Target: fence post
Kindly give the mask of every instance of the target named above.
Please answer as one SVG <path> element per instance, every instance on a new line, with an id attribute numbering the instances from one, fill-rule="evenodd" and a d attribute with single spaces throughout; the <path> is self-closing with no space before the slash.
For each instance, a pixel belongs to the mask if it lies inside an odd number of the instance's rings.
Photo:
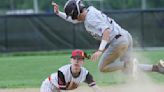
<path id="1" fill-rule="evenodd" d="M 144 49 L 145 46 L 144 45 L 145 40 L 144 37 L 145 33 L 144 35 L 144 10 L 141 10 L 141 38 L 142 36 L 141 41 L 141 47 Z"/>
<path id="2" fill-rule="evenodd" d="M 8 52 L 8 27 L 7 29 L 8 25 L 7 27 L 7 21 L 8 17 L 6 16 L 3 17 L 5 18 L 4 22 L 5 30 L 4 28 L 5 33 L 4 31 L 5 35 L 5 42 L 4 40 L 5 44 L 4 42 L 5 48 L 5 52 Z"/>

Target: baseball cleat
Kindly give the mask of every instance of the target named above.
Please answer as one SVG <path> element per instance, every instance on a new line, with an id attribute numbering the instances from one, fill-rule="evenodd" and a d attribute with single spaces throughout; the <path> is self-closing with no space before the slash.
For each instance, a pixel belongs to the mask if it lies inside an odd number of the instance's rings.
<path id="1" fill-rule="evenodd" d="M 161 59 L 157 65 L 158 69 L 159 69 L 159 73 L 160 73 L 164 74 L 164 61 L 162 60 Z"/>

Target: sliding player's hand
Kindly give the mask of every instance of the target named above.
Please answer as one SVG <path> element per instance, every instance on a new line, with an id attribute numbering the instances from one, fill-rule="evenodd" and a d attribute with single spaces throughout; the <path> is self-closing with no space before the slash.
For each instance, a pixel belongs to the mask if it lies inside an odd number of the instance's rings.
<path id="1" fill-rule="evenodd" d="M 91 60 L 94 61 L 95 61 L 101 56 L 102 52 L 101 51 L 97 51 L 94 53 L 93 54 L 91 57 Z"/>

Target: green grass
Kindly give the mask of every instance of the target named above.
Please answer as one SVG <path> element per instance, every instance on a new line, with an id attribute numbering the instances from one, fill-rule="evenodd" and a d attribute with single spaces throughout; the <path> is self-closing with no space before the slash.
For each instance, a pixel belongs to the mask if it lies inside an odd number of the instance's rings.
<path id="1" fill-rule="evenodd" d="M 57 69 L 63 65 L 68 64 L 69 62 L 70 52 L 69 54 L 67 53 L 51 53 L 41 54 L 37 53 L 29 54 L 23 54 L 23 56 L 17 53 L 18 54 L 2 55 L 1 53 L 0 60 L 0 88 L 19 88 L 34 87 L 38 87 L 40 86 L 42 81 L 50 74 L 57 71 Z M 99 72 L 97 66 L 98 62 L 91 62 L 87 60 L 84 65 L 90 72 L 92 75 L 93 73 L 94 78 L 98 84 L 103 85 L 120 84 L 125 82 L 126 78 L 126 76 L 122 76 L 119 72 L 105 73 L 107 74 L 101 73 Z M 155 64 L 157 60 L 164 58 L 164 52 L 157 51 L 155 52 L 137 52 L 137 54 L 145 58 L 143 59 L 141 59 L 141 61 L 143 60 L 143 63 Z M 164 83 L 164 77 L 162 74 L 154 73 L 148 73 L 148 75 L 152 78 L 154 82 L 160 83 Z M 148 57 L 148 61 L 147 59 Z"/>
<path id="2" fill-rule="evenodd" d="M 47 55 L 41 56 L 26 56 L 2 57 L 0 59 L 0 68 L 1 66 L 0 73 L 0 86 L 3 87 L 24 87 L 28 86 L 32 87 L 39 86 L 42 80 L 46 77 L 51 73 L 55 71 L 61 66 L 67 63 L 69 63 L 68 56 L 69 55 L 66 54 L 62 55 L 51 55 L 45 56 Z"/>

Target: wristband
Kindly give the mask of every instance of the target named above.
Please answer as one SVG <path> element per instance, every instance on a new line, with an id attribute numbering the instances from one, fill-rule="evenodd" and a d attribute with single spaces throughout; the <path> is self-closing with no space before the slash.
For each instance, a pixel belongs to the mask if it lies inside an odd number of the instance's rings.
<path id="1" fill-rule="evenodd" d="M 102 40 L 100 44 L 99 49 L 98 51 L 102 51 L 102 53 L 105 48 L 107 44 L 107 41 L 106 40 Z"/>
<path id="2" fill-rule="evenodd" d="M 102 50 L 98 50 L 96 51 L 103 52 L 103 50 Z"/>

